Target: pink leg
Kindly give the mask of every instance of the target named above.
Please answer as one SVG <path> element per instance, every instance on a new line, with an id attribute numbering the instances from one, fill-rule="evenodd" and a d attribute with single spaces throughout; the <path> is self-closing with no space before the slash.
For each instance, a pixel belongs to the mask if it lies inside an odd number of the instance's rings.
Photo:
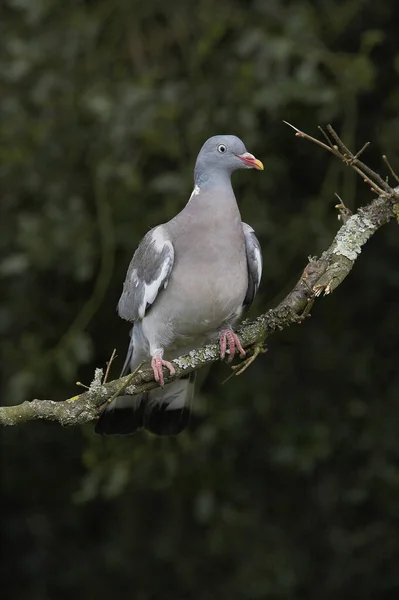
<path id="1" fill-rule="evenodd" d="M 159 383 L 163 388 L 164 384 L 164 380 L 162 368 L 165 367 L 169 370 L 170 375 L 175 375 L 175 369 L 173 364 L 168 361 L 164 360 L 160 354 L 156 354 L 152 357 L 151 366 L 153 370 L 154 376 L 155 381 Z"/>
<path id="2" fill-rule="evenodd" d="M 238 350 L 241 358 L 245 357 L 245 351 L 242 347 L 241 343 L 237 335 L 230 329 L 226 329 L 221 331 L 219 335 L 220 350 L 221 358 L 225 358 L 228 343 L 229 355 L 228 362 L 231 362 L 235 354 L 236 350 Z"/>

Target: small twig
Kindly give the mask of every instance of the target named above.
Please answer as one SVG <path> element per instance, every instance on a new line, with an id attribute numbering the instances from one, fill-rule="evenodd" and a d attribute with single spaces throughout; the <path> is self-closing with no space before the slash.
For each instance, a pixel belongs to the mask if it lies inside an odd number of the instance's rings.
<path id="1" fill-rule="evenodd" d="M 382 156 L 382 157 L 388 168 L 391 174 L 398 183 L 399 181 L 399 177 L 394 170 L 388 160 L 387 156 L 385 155 Z"/>
<path id="2" fill-rule="evenodd" d="M 306 139 L 312 142 L 335 155 L 336 156 L 341 157 L 341 155 L 338 150 L 338 149 L 333 146 L 328 146 L 316 138 L 313 137 L 305 133 L 286 121 L 282 121 L 286 124 L 292 128 L 296 133 L 296 137 L 298 137 Z"/>
<path id="3" fill-rule="evenodd" d="M 147 361 L 142 361 L 136 368 L 126 379 L 126 380 L 116 391 L 107 401 L 107 403 L 111 403 L 115 398 L 120 396 L 126 389 L 145 363 Z"/>
<path id="4" fill-rule="evenodd" d="M 79 381 L 77 381 L 76 384 L 77 386 L 82 387 L 86 389 L 89 389 L 89 386 L 86 385 Z"/>
<path id="5" fill-rule="evenodd" d="M 374 171 L 361 161 L 357 159 L 370 144 L 370 142 L 368 142 L 360 149 L 356 155 L 351 152 L 342 141 L 331 125 L 327 125 L 327 129 L 332 136 L 343 153 L 343 157 L 344 162 L 353 168 L 360 175 L 364 178 L 365 182 L 369 183 L 378 194 L 383 194 L 384 191 L 389 193 L 391 189 L 389 185 L 382 178 L 379 174 Z"/>
<path id="6" fill-rule="evenodd" d="M 327 141 L 330 147 L 334 150 L 338 150 L 338 147 L 334 145 L 327 134 L 321 126 L 318 126 L 319 131 L 321 132 Z"/>
<path id="7" fill-rule="evenodd" d="M 313 307 L 315 301 L 315 297 L 311 297 L 308 301 L 305 307 L 302 312 L 299 316 L 300 317 L 299 322 L 300 323 L 306 319 L 304 318 L 310 317 L 311 315 L 311 311 Z M 315 294 L 314 293 L 312 289 L 313 295 Z"/>
<path id="8" fill-rule="evenodd" d="M 335 141 L 339 149 L 341 149 L 341 154 L 343 150 L 343 156 L 346 157 L 353 157 L 353 155 L 351 152 L 343 142 L 330 124 L 326 126 L 328 132 L 332 137 Z"/>
<path id="9" fill-rule="evenodd" d="M 252 364 L 259 354 L 267 352 L 267 349 L 262 342 L 259 344 L 255 344 L 252 349 L 252 354 L 247 358 L 236 365 L 233 365 L 231 368 L 234 372 L 227 377 L 222 383 L 223 385 L 233 377 L 241 375 L 248 367 Z"/>
<path id="10" fill-rule="evenodd" d="M 336 193 L 335 194 L 339 201 L 339 204 L 335 205 L 335 208 L 339 210 L 339 212 L 338 219 L 342 221 L 344 223 L 348 222 L 347 221 L 353 213 L 352 212 L 344 203 L 344 202 L 340 196 Z"/>
<path id="11" fill-rule="evenodd" d="M 366 142 L 360 150 L 355 154 L 353 158 L 354 160 L 358 160 L 359 156 L 365 151 L 370 144 L 370 142 Z"/>
<path id="12" fill-rule="evenodd" d="M 232 369 L 236 371 L 232 374 L 235 376 L 239 376 L 252 364 L 259 354 L 267 352 L 267 348 L 266 348 L 263 343 L 254 346 L 251 356 L 246 359 L 239 364 L 232 366 Z"/>
<path id="13" fill-rule="evenodd" d="M 103 381 L 103 385 L 104 384 L 107 382 L 110 369 L 113 362 L 116 357 L 116 349 L 113 349 L 113 351 L 109 360 L 106 364 L 107 364 L 107 366 Z"/>
<path id="14" fill-rule="evenodd" d="M 381 189 L 382 193 L 384 193 L 384 191 L 389 194 L 391 190 L 391 188 L 387 182 L 383 179 L 375 172 L 362 162 L 356 159 L 356 163 L 364 173 L 366 173 L 381 185 L 378 188 L 378 192 L 379 194 Z"/>

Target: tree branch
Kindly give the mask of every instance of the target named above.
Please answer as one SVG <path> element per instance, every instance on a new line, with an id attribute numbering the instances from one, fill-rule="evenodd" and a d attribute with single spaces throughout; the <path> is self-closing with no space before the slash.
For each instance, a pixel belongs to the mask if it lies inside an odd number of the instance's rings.
<path id="1" fill-rule="evenodd" d="M 328 145 L 289 125 L 295 129 L 297 135 L 321 146 L 355 170 L 379 196 L 351 216 L 346 215 L 345 220 L 328 249 L 318 258 L 310 258 L 297 284 L 279 305 L 252 321 L 244 322 L 238 332 L 243 346 L 257 355 L 266 338 L 292 324 L 301 322 L 308 315 L 313 304 L 322 294 L 329 294 L 337 288 L 350 272 L 364 245 L 376 231 L 399 212 L 399 186 L 394 188 L 358 159 L 365 146 L 354 156 L 329 125 L 325 134 Z M 86 392 L 63 401 L 41 400 L 26 401 L 19 405 L 0 407 L 0 425 L 13 425 L 39 419 L 56 421 L 63 425 L 78 425 L 96 419 L 103 405 L 122 393 L 135 395 L 158 386 L 153 377 L 152 369 L 143 369 L 139 368 L 133 374 L 107 383 L 103 383 L 103 369 L 96 369 L 94 379 Z M 219 360 L 219 349 L 217 344 L 208 344 L 174 360 L 176 375 L 172 378 L 165 376 L 166 381 L 180 377 Z M 250 355 L 248 364 L 253 360 Z M 241 367 L 237 374 L 243 371 Z"/>

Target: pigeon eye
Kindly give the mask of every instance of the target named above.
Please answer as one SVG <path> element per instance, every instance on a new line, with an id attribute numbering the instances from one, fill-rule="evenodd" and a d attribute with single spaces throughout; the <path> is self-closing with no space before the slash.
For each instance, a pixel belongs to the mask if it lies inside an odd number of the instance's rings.
<path id="1" fill-rule="evenodd" d="M 222 144 L 219 144 L 217 148 L 218 152 L 223 153 L 224 153 L 228 150 L 227 149 L 226 145 Z"/>

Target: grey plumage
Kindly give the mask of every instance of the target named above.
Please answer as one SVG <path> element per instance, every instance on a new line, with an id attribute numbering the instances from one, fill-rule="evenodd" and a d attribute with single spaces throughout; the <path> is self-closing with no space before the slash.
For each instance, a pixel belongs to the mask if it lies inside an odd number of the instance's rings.
<path id="1" fill-rule="evenodd" d="M 195 187 L 189 201 L 181 212 L 168 222 L 153 229 L 146 234 L 135 253 L 129 267 L 118 307 L 119 316 L 134 323 L 123 375 L 135 369 L 140 362 L 151 360 L 155 374 L 162 376 L 162 364 L 206 342 L 216 340 L 222 330 L 230 330 L 238 320 L 243 309 L 250 306 L 259 286 L 262 267 L 260 246 L 252 228 L 242 222 L 230 180 L 232 171 L 245 167 L 263 168 L 262 164 L 246 151 L 243 142 L 234 136 L 214 136 L 205 143 L 198 156 L 195 169 Z M 97 433 L 114 434 L 133 433 L 137 428 L 144 427 L 158 434 L 177 434 L 187 424 L 194 383 L 194 377 L 174 381 L 140 396 L 118 398 L 105 409 L 96 426 Z"/>

